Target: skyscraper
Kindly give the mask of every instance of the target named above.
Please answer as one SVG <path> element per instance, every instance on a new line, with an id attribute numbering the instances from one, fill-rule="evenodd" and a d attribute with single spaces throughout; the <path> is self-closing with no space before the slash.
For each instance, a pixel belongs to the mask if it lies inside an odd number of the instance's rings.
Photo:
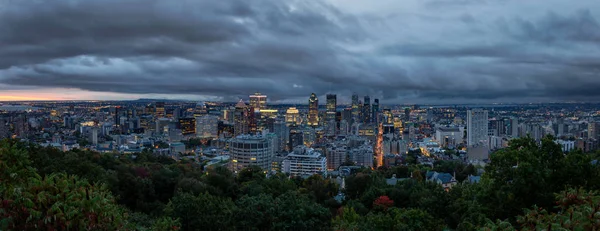
<path id="1" fill-rule="evenodd" d="M 363 113 L 363 123 L 367 123 L 371 122 L 371 115 L 372 111 L 370 104 L 370 97 L 368 96 L 364 96 Z"/>
<path id="2" fill-rule="evenodd" d="M 335 116 L 337 104 L 337 96 L 334 94 L 328 94 L 327 97 L 326 109 L 327 115 L 326 113 L 327 117 L 326 119 L 327 121 L 331 120 L 335 120 Z"/>
<path id="3" fill-rule="evenodd" d="M 359 109 L 359 97 L 357 94 L 353 94 L 352 97 L 352 118 L 354 120 L 350 122 L 358 122 L 360 112 Z"/>
<path id="4" fill-rule="evenodd" d="M 329 123 L 332 121 L 335 121 L 336 112 L 337 102 L 337 96 L 334 94 L 329 94 L 327 95 L 326 110 L 326 122 Z"/>
<path id="5" fill-rule="evenodd" d="M 467 111 L 467 144 L 469 147 L 479 145 L 487 145 L 488 141 L 488 111 L 481 109 L 473 109 Z"/>
<path id="6" fill-rule="evenodd" d="M 249 129 L 248 122 L 249 124 L 247 113 L 247 109 L 248 111 L 246 104 L 241 100 L 236 104 L 234 114 L 234 136 L 236 136 L 249 133 Z"/>
<path id="7" fill-rule="evenodd" d="M 287 127 L 288 126 L 296 126 L 301 124 L 302 122 L 302 121 L 299 114 L 299 110 L 298 109 L 294 107 L 290 107 L 286 112 L 285 119 Z"/>
<path id="8" fill-rule="evenodd" d="M 312 93 L 308 101 L 309 110 L 308 115 L 308 125 L 313 126 L 318 126 L 319 119 L 318 114 L 318 98 L 315 93 Z"/>
<path id="9" fill-rule="evenodd" d="M 372 122 L 376 122 L 378 123 L 381 121 L 378 121 L 379 105 L 379 99 L 374 99 L 374 102 L 372 106 L 372 113 L 371 119 L 372 117 Z"/>
<path id="10" fill-rule="evenodd" d="M 250 95 L 249 98 L 249 105 L 252 107 L 256 110 L 266 109 L 267 103 L 267 96 L 262 94 L 258 92 L 253 95 Z"/>
<path id="11" fill-rule="evenodd" d="M 114 121 L 114 125 L 118 127 L 120 127 L 120 121 L 122 110 L 120 106 L 117 106 L 113 109 L 115 110 Z"/>

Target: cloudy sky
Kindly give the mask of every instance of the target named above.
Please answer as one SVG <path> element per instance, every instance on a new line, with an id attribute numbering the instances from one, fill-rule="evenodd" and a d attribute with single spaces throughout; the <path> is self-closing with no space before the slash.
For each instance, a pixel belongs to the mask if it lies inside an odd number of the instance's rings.
<path id="1" fill-rule="evenodd" d="M 354 93 L 381 98 L 384 103 L 431 103 L 600 101 L 600 0 L 260 0 L 0 0 L 0 100 L 59 99 L 111 99 L 163 98 L 201 100 L 235 100 L 257 91 L 267 94 L 272 102 L 305 102 L 312 91 L 323 97 L 328 93 L 336 93 L 343 103 Z"/>

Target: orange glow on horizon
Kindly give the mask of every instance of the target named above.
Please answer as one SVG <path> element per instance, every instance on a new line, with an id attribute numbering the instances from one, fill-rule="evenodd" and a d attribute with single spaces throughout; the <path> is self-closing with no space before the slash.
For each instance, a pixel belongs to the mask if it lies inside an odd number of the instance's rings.
<path id="1" fill-rule="evenodd" d="M 0 101 L 27 101 L 46 100 L 52 100 L 54 99 L 39 97 L 20 96 L 10 95 L 0 95 Z"/>

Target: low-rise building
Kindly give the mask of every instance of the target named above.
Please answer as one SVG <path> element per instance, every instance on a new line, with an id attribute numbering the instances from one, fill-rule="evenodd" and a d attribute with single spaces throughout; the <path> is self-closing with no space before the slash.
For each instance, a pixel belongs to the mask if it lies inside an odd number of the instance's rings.
<path id="1" fill-rule="evenodd" d="M 458 184 L 458 183 L 455 177 L 451 174 L 447 173 L 443 173 L 432 171 L 428 171 L 426 174 L 426 180 L 432 182 L 439 184 L 443 187 L 445 191 L 449 191 L 454 185 Z"/>

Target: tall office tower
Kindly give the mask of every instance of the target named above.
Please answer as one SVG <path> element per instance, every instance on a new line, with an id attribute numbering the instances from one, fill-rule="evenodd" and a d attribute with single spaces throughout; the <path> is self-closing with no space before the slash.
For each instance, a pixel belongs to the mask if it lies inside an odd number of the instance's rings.
<path id="1" fill-rule="evenodd" d="M 327 95 L 326 110 L 326 122 L 333 121 L 335 121 L 336 112 L 337 102 L 337 98 L 335 94 L 329 94 Z"/>
<path id="2" fill-rule="evenodd" d="M 372 122 L 376 122 L 378 123 L 382 121 L 377 121 L 377 119 L 379 111 L 379 99 L 374 99 L 374 102 L 372 106 L 372 113 L 371 119 L 372 117 Z"/>
<path id="3" fill-rule="evenodd" d="M 318 98 L 315 93 L 312 93 L 308 101 L 309 110 L 308 115 L 308 125 L 311 126 L 318 126 L 319 121 L 318 108 Z"/>
<path id="4" fill-rule="evenodd" d="M 405 112 L 404 112 L 405 114 L 404 119 L 406 122 L 410 121 L 410 112 L 411 112 L 410 108 L 405 108 Z"/>
<path id="5" fill-rule="evenodd" d="M 120 126 L 121 112 L 122 110 L 120 106 L 117 106 L 113 109 L 115 109 L 114 121 L 114 125 L 118 127 Z"/>
<path id="6" fill-rule="evenodd" d="M 157 119 L 158 118 L 164 118 L 165 116 L 165 103 L 163 102 L 156 102 L 155 107 L 155 111 Z"/>
<path id="7" fill-rule="evenodd" d="M 251 165 L 259 166 L 266 171 L 270 171 L 270 169 L 274 155 L 273 141 L 263 136 L 245 135 L 240 135 L 229 141 L 229 149 L 231 161 L 231 170 L 236 172 Z"/>
<path id="8" fill-rule="evenodd" d="M 258 126 L 257 125 L 257 118 L 254 107 L 249 106 L 247 107 L 246 108 L 246 118 L 248 125 L 248 129 L 250 134 L 256 134 Z"/>
<path id="9" fill-rule="evenodd" d="M 296 126 L 301 124 L 302 122 L 298 109 L 294 107 L 290 107 L 286 112 L 285 119 L 287 126 Z"/>
<path id="10" fill-rule="evenodd" d="M 359 117 L 360 113 L 359 106 L 359 96 L 355 94 L 353 94 L 352 97 L 352 121 L 349 123 L 358 122 Z"/>
<path id="11" fill-rule="evenodd" d="M 290 131 L 286 124 L 285 120 L 282 118 L 278 118 L 274 120 L 273 128 L 273 132 L 277 135 L 278 139 L 278 147 L 276 147 L 276 151 L 282 151 L 287 149 L 287 143 L 288 145 Z"/>
<path id="12" fill-rule="evenodd" d="M 481 109 L 473 109 L 467 111 L 467 145 L 470 146 L 483 145 L 487 146 L 488 140 L 488 111 Z"/>
<path id="13" fill-rule="evenodd" d="M 328 94 L 327 96 L 326 109 L 326 121 L 325 121 L 328 125 L 329 127 L 333 127 L 333 128 L 337 127 L 336 122 L 336 112 L 337 102 L 337 98 L 335 94 Z"/>
<path id="14" fill-rule="evenodd" d="M 250 132 L 249 127 L 248 112 L 248 108 L 245 103 L 241 100 L 236 104 L 234 114 L 234 136 L 237 136 L 243 134 L 247 134 Z"/>
<path id="15" fill-rule="evenodd" d="M 370 97 L 368 96 L 364 96 L 364 101 L 363 108 L 362 113 L 363 111 L 363 123 L 367 123 L 371 122 L 372 116 L 371 118 L 372 109 L 370 103 Z"/>
<path id="16" fill-rule="evenodd" d="M 254 94 L 249 96 L 249 101 L 250 107 L 252 107 L 256 110 L 266 109 L 267 105 L 267 96 L 262 94 L 258 92 Z"/>
<path id="17" fill-rule="evenodd" d="M 179 118 L 178 120 L 178 124 L 179 128 L 184 136 L 189 135 L 195 134 L 196 132 L 196 119 L 194 118 Z"/>

